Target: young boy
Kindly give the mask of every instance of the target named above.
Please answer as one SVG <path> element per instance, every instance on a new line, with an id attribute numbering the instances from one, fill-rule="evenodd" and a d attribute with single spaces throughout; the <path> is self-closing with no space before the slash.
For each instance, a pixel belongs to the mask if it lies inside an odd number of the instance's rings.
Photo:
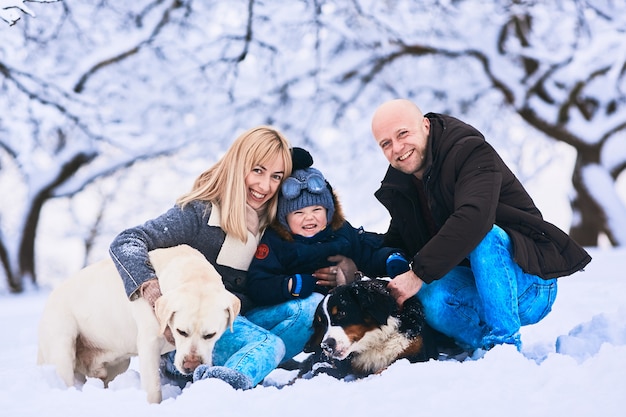
<path id="1" fill-rule="evenodd" d="M 248 294 L 257 305 L 272 305 L 296 298 L 305 298 L 316 292 L 324 294 L 330 291 L 328 287 L 317 285 L 317 279 L 312 275 L 317 269 L 331 266 L 328 256 L 343 255 L 352 259 L 360 271 L 370 277 L 394 277 L 409 270 L 409 263 L 397 249 L 382 246 L 382 241 L 378 235 L 351 226 L 344 217 L 337 197 L 320 171 L 311 167 L 312 162 L 310 158 L 310 165 L 293 171 L 282 185 L 278 201 L 277 220 L 266 230 L 248 270 L 247 281 Z M 350 283 L 353 277 L 347 277 Z"/>

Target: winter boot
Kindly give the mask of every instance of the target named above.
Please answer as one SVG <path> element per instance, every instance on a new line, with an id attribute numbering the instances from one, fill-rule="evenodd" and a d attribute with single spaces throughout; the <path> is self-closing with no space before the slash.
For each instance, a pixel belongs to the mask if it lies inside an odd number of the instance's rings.
<path id="1" fill-rule="evenodd" d="M 251 379 L 242 373 L 232 369 L 222 366 L 217 366 L 199 365 L 193 373 L 193 381 L 195 382 L 199 380 L 210 378 L 217 378 L 227 383 L 237 390 L 246 390 L 253 387 Z"/>

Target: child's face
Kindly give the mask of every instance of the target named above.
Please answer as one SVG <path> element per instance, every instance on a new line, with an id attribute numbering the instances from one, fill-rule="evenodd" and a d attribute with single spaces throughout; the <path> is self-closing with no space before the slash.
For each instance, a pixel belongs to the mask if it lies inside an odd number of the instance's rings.
<path id="1" fill-rule="evenodd" d="M 292 233 L 306 237 L 311 237 L 324 229 L 327 225 L 327 210 L 323 206 L 316 205 L 312 206 L 308 206 L 290 213 L 286 217 L 287 223 Z"/>

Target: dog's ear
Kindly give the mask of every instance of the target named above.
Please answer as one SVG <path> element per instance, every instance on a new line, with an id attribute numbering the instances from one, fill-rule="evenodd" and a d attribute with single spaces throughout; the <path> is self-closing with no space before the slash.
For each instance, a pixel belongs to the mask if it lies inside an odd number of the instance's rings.
<path id="1" fill-rule="evenodd" d="M 312 325 L 313 329 L 313 334 L 306 343 L 302 352 L 309 353 L 320 351 L 321 347 L 321 343 L 328 326 L 323 310 L 323 302 L 320 302 L 317 306 Z"/>
<path id="2" fill-rule="evenodd" d="M 386 324 L 389 317 L 398 309 L 395 300 L 390 295 L 384 282 L 379 280 L 372 280 L 370 281 L 363 281 L 354 287 L 354 295 L 363 311 L 367 312 L 376 322 L 379 326 Z"/>
<path id="3" fill-rule="evenodd" d="M 229 326 L 232 333 L 233 331 L 233 325 L 237 315 L 239 314 L 241 307 L 241 302 L 239 298 L 232 294 L 230 294 L 231 296 L 230 304 L 228 305 L 226 309 L 228 313 L 228 328 Z"/>
<path id="4" fill-rule="evenodd" d="M 159 324 L 159 328 L 160 334 L 164 334 L 167 327 L 174 313 L 173 309 L 170 302 L 168 300 L 167 295 L 163 295 L 155 301 L 154 310 L 155 314 Z"/>

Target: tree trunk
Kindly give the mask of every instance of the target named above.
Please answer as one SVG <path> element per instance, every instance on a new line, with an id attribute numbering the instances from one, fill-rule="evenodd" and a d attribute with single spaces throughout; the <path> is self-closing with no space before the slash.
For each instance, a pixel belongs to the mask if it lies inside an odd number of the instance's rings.
<path id="1" fill-rule="evenodd" d="M 31 205 L 23 227 L 18 256 L 19 268 L 19 276 L 14 278 L 20 282 L 14 284 L 19 285 L 14 291 L 21 292 L 23 288 L 22 280 L 26 277 L 30 277 L 33 284 L 37 284 L 36 270 L 35 265 L 35 244 L 37 229 L 43 206 L 54 194 L 53 190 L 71 178 L 82 166 L 88 164 L 98 155 L 95 153 L 79 153 L 75 155 L 64 164 L 57 177 L 34 198 Z"/>
<path id="2" fill-rule="evenodd" d="M 572 203 L 573 219 L 569 234 L 577 243 L 583 246 L 594 247 L 598 245 L 598 236 L 602 233 L 606 231 L 606 221 L 604 213 L 602 209 L 591 196 L 582 178 L 582 170 L 583 166 L 581 152 L 579 151 L 572 178 L 573 185 L 576 192 L 576 196 Z"/>
<path id="3" fill-rule="evenodd" d="M 17 279 L 13 272 L 7 250 L 3 242 L 0 242 L 0 261 L 4 270 L 9 290 L 13 293 L 18 293 L 22 291 L 21 280 Z"/>

